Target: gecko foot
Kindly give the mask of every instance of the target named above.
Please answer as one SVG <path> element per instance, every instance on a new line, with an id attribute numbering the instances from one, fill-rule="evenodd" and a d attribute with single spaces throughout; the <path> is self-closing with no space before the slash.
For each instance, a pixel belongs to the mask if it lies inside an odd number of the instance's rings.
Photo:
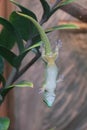
<path id="1" fill-rule="evenodd" d="M 44 88 L 40 88 L 39 90 L 39 94 L 43 93 L 44 92 Z"/>
<path id="2" fill-rule="evenodd" d="M 57 83 L 59 83 L 63 81 L 64 81 L 64 75 L 59 76 L 59 79 L 57 81 Z"/>

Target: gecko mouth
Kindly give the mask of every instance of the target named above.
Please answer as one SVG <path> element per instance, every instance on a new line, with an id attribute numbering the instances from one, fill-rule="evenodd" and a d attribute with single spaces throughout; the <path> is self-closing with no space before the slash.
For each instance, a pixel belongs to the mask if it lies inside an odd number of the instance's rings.
<path id="1" fill-rule="evenodd" d="M 49 93 L 44 93 L 43 100 L 48 107 L 52 107 L 53 104 L 55 100 L 55 94 L 53 93 L 52 92 L 49 96 Z"/>
<path id="2" fill-rule="evenodd" d="M 49 108 L 53 106 L 51 105 L 49 105 L 46 99 L 43 99 L 43 101 Z"/>

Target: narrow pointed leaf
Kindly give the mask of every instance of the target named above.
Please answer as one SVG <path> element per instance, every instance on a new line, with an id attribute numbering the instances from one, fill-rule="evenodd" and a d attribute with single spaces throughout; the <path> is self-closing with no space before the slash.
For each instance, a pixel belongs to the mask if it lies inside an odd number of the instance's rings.
<path id="1" fill-rule="evenodd" d="M 46 19 L 49 15 L 50 11 L 50 7 L 48 3 L 47 4 L 46 0 L 40 0 L 41 3 L 43 8 L 43 14 L 42 19 Z"/>
<path id="2" fill-rule="evenodd" d="M 31 23 L 32 22 L 27 19 L 21 16 L 20 16 L 14 11 L 10 16 L 10 21 L 15 27 L 16 29 L 17 27 L 18 32 L 20 32 L 22 39 L 26 41 L 30 39 L 33 35 L 37 33 L 37 31 L 34 25 L 33 27 L 33 24 Z"/>
<path id="3" fill-rule="evenodd" d="M 32 22 L 20 16 L 15 12 L 13 12 L 10 16 L 10 22 L 17 28 L 21 35 L 23 40 L 27 41 L 28 40 L 31 38 L 32 38 L 33 35 L 38 33 L 36 29 L 33 25 Z M 28 15 L 32 17 L 37 21 L 37 18 L 35 14 L 31 11 L 21 5 L 15 1 L 14 0 L 10 0 L 11 2 L 20 8 L 22 13 Z"/>
<path id="4" fill-rule="evenodd" d="M 0 81 L 3 85 L 4 87 L 6 82 L 2 74 L 0 74 Z"/>
<path id="5" fill-rule="evenodd" d="M 1 23 L 4 27 L 1 32 L 0 35 L 0 45 L 2 45 L 8 48 L 9 49 L 10 49 L 14 46 L 15 40 L 17 42 L 18 46 L 20 52 L 22 52 L 23 49 L 24 51 L 23 41 L 21 40 L 21 36 L 20 35 L 16 29 L 10 22 L 5 19 L 1 17 L 0 18 L 0 25 Z"/>
<path id="6" fill-rule="evenodd" d="M 79 29 L 79 27 L 73 24 L 62 24 L 64 25 L 60 25 L 49 28 L 44 31 L 47 33 L 51 32 L 57 30 L 72 29 Z"/>
<path id="7" fill-rule="evenodd" d="M 76 0 L 62 0 L 58 6 L 59 7 L 66 5 L 73 2 L 74 1 Z"/>
<path id="8" fill-rule="evenodd" d="M 29 51 L 37 47 L 40 47 L 42 43 L 43 42 L 39 40 L 39 41 L 40 42 L 36 43 L 30 47 L 28 48 L 21 54 L 16 58 L 18 62 L 19 60 L 21 63 L 22 60 Z"/>
<path id="9" fill-rule="evenodd" d="M 41 46 L 42 42 L 41 40 L 40 42 L 39 42 L 34 45 L 33 45 L 26 50 L 24 51 L 27 51 L 35 48 Z"/>
<path id="10" fill-rule="evenodd" d="M 4 62 L 2 57 L 0 55 L 0 74 L 2 74 L 4 69 Z"/>
<path id="11" fill-rule="evenodd" d="M 15 87 L 29 87 L 33 88 L 33 83 L 31 82 L 26 81 L 22 81 L 16 84 L 14 84 L 10 86 L 3 88 L 2 89 L 0 93 L 0 95 L 2 99 L 1 103 L 3 101 L 6 95 L 9 91 Z"/>
<path id="12" fill-rule="evenodd" d="M 45 31 L 45 33 L 49 33 L 53 31 L 58 30 L 71 29 L 78 29 L 80 28 L 76 25 L 72 24 L 62 24 L 64 25 L 53 26 L 55 27 L 47 28 Z M 40 35 L 38 35 L 34 37 L 33 40 L 34 45 L 37 41 L 37 43 L 41 42 L 41 40 Z"/>
<path id="13" fill-rule="evenodd" d="M 61 8 L 61 7 L 71 3 L 76 0 L 61 0 L 56 7 L 51 10 L 49 17 L 53 15 L 57 10 Z"/>
<path id="14" fill-rule="evenodd" d="M 10 123 L 10 122 L 9 118 L 5 117 L 0 117 L 0 130 L 8 130 Z"/>
<path id="15" fill-rule="evenodd" d="M 10 0 L 11 2 L 20 8 L 23 13 L 31 16 L 35 19 L 37 20 L 37 18 L 35 14 L 30 10 L 29 10 L 15 1 L 14 0 Z"/>
<path id="16" fill-rule="evenodd" d="M 23 81 L 19 82 L 20 83 L 13 85 L 16 87 L 29 87 L 33 88 L 33 83 L 26 81 Z"/>
<path id="17" fill-rule="evenodd" d="M 18 61 L 16 61 L 17 56 L 12 52 L 8 49 L 1 45 L 0 46 L 0 55 L 9 62 L 12 66 L 17 68 L 19 65 Z"/>
<path id="18" fill-rule="evenodd" d="M 14 33 L 13 28 L 9 22 L 3 18 L 0 17 L 0 25 L 1 23 L 4 27 L 1 32 L 0 35 L 0 44 L 7 47 L 9 49 L 11 49 L 14 45 L 15 41 L 15 37 Z"/>
<path id="19" fill-rule="evenodd" d="M 33 83 L 28 81 L 24 81 L 26 80 L 22 81 L 18 82 L 20 83 L 14 84 L 3 89 L 4 90 L 8 90 L 15 87 L 29 87 L 33 88 Z"/>

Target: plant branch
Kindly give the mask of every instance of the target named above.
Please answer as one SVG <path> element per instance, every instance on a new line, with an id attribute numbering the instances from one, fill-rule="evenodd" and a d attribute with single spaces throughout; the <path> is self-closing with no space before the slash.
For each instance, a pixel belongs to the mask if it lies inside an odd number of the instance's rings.
<path id="1" fill-rule="evenodd" d="M 15 68 L 13 68 L 10 74 L 10 75 L 7 80 L 5 87 L 6 87 L 12 84 L 12 80 L 13 80 L 17 72 L 17 69 Z"/>
<path id="2" fill-rule="evenodd" d="M 17 73 L 12 81 L 12 84 L 14 82 L 26 72 L 27 70 L 28 69 L 40 58 L 41 54 L 39 51 L 36 56 L 26 65 Z"/>
<path id="3" fill-rule="evenodd" d="M 60 9 L 64 11 L 74 17 L 82 21 L 83 22 L 87 22 L 87 9 L 78 4 L 74 2 L 72 3 L 71 3 L 67 5 L 62 6 Z M 51 9 L 51 11 L 58 5 L 61 0 L 57 0 L 54 4 Z M 47 21 L 49 17 L 47 17 L 43 19 L 42 18 L 40 24 L 42 25 L 43 24 Z M 56 11 L 57 11 L 57 10 L 56 9 Z"/>
<path id="4" fill-rule="evenodd" d="M 63 5 L 65 6 L 61 7 L 61 9 L 69 14 L 74 17 L 84 22 L 87 22 L 87 9 L 83 7 L 77 3 L 74 2 L 67 5 Z M 52 7 L 52 9 L 53 9 L 62 1 L 60 0 L 56 0 L 56 1 Z"/>
<path id="5" fill-rule="evenodd" d="M 61 9 L 69 14 L 74 17 L 82 21 L 83 22 L 87 22 L 87 9 L 83 7 L 78 4 L 73 2 L 74 3 L 68 4 L 70 5 L 66 5 L 62 7 L 61 8 Z"/>
<path id="6" fill-rule="evenodd" d="M 56 1 L 52 7 L 51 9 L 55 8 L 57 4 L 58 5 L 61 1 L 62 0 L 56 0 Z"/>

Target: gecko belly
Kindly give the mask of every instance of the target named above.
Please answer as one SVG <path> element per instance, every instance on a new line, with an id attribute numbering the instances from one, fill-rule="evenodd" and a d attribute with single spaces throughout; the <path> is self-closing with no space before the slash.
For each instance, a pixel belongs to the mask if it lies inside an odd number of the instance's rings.
<path id="1" fill-rule="evenodd" d="M 56 95 L 55 94 L 56 83 L 58 72 L 57 66 L 54 64 L 53 65 L 47 66 L 46 67 L 46 71 L 45 84 L 45 90 L 43 95 L 43 99 L 46 104 L 50 107 L 53 105 L 55 98 Z"/>

